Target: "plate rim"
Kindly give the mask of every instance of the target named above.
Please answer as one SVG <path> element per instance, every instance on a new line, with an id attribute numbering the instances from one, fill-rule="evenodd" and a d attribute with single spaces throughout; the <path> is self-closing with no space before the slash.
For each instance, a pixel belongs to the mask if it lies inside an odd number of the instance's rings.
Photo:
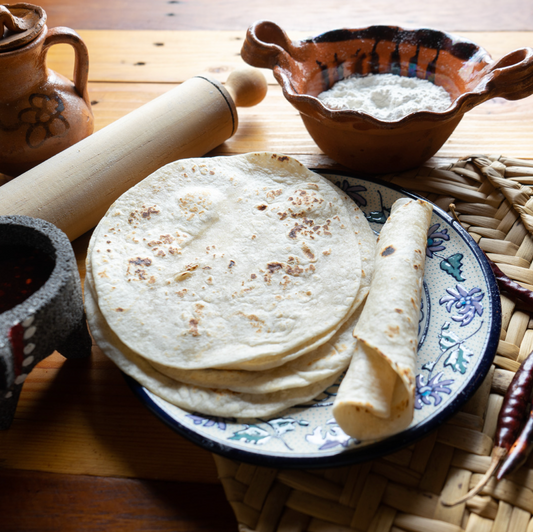
<path id="1" fill-rule="evenodd" d="M 499 341 L 501 326 L 501 303 L 500 294 L 496 279 L 485 254 L 462 225 L 445 211 L 426 198 L 393 183 L 369 176 L 360 176 L 348 171 L 308 168 L 312 171 L 321 175 L 334 175 L 348 177 L 368 182 L 391 189 L 407 197 L 429 201 L 442 218 L 458 233 L 472 251 L 481 268 L 487 283 L 492 303 L 493 323 L 488 336 L 486 349 L 476 371 L 459 394 L 436 415 L 426 422 L 359 449 L 351 449 L 331 455 L 305 457 L 281 456 L 263 453 L 256 453 L 219 442 L 206 437 L 184 425 L 171 416 L 153 401 L 146 389 L 133 378 L 122 372 L 125 382 L 146 408 L 174 431 L 198 446 L 215 454 L 234 460 L 258 466 L 292 469 L 309 469 L 329 467 L 341 467 L 369 461 L 398 451 L 415 443 L 447 421 L 474 395 L 490 371 Z"/>

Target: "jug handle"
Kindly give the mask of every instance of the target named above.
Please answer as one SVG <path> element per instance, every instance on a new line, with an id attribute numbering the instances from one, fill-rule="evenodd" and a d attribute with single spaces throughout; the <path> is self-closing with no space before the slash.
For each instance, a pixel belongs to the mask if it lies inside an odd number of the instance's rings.
<path id="1" fill-rule="evenodd" d="M 242 59 L 249 64 L 255 67 L 273 69 L 279 62 L 280 55 L 289 54 L 287 55 L 292 56 L 294 52 L 294 47 L 287 35 L 280 27 L 273 22 L 267 21 L 258 21 L 251 26 L 247 31 L 246 37 L 241 52 Z"/>
<path id="2" fill-rule="evenodd" d="M 46 35 L 43 47 L 44 55 L 52 45 L 59 44 L 68 44 L 73 47 L 75 52 L 74 79 L 74 84 L 79 96 L 83 98 L 88 107 L 90 107 L 90 103 L 88 91 L 88 81 L 89 59 L 88 50 L 84 42 L 78 34 L 72 29 L 65 27 L 56 27 L 48 30 Z"/>
<path id="3" fill-rule="evenodd" d="M 509 100 L 515 100 L 527 97 L 533 94 L 533 48 L 525 47 L 511 52 L 492 65 L 490 69 L 491 74 L 487 86 L 491 97 L 502 97 Z"/>

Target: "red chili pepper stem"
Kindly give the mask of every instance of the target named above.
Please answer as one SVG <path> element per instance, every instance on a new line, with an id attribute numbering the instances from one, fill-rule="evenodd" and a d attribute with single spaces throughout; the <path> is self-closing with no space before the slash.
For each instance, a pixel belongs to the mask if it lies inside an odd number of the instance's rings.
<path id="1" fill-rule="evenodd" d="M 502 460 L 506 455 L 508 451 L 504 448 L 495 446 L 492 451 L 491 460 L 489 467 L 483 476 L 475 486 L 466 494 L 458 499 L 450 502 L 442 501 L 442 505 L 449 507 L 458 505 L 465 502 L 479 493 L 489 481 L 500 464 Z"/>

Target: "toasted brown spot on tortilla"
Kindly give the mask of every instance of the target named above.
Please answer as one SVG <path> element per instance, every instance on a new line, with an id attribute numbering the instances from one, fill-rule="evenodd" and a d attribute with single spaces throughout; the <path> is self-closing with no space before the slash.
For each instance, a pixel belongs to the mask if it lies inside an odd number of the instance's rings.
<path id="1" fill-rule="evenodd" d="M 230 261 L 228 267 L 229 268 L 233 268 L 231 267 L 235 266 L 235 261 L 231 260 Z"/>
<path id="2" fill-rule="evenodd" d="M 200 333 L 198 331 L 199 320 L 193 318 L 189 320 L 189 327 L 190 325 L 189 332 L 190 332 L 192 336 L 199 336 Z"/>
<path id="3" fill-rule="evenodd" d="M 287 274 L 295 276 L 298 276 L 305 271 L 305 270 L 297 265 L 293 267 L 289 266 L 287 266 L 285 270 Z"/>
<path id="4" fill-rule="evenodd" d="M 150 258 L 143 258 L 137 257 L 134 259 L 130 259 L 129 262 L 131 264 L 147 266 L 149 266 L 153 263 L 152 262 Z"/>
<path id="5" fill-rule="evenodd" d="M 263 205 L 265 204 L 261 205 L 260 205 L 256 207 L 258 210 L 263 211 L 267 209 L 267 205 Z"/>
<path id="6" fill-rule="evenodd" d="M 145 210 L 141 211 L 141 214 L 142 218 L 149 219 L 150 219 L 152 214 L 159 214 L 160 211 L 158 210 L 154 207 L 147 207 L 149 208 L 145 208 Z"/>
<path id="7" fill-rule="evenodd" d="M 272 273 L 283 268 L 283 266 L 281 263 L 277 262 L 267 263 L 267 269 L 268 269 L 270 273 Z"/>
<path id="8" fill-rule="evenodd" d="M 298 233 L 299 232 L 304 229 L 304 226 L 302 225 L 296 224 L 294 228 L 290 231 L 288 236 L 292 239 L 296 238 L 296 237 Z"/>
<path id="9" fill-rule="evenodd" d="M 389 256 L 395 253 L 396 249 L 391 245 L 384 249 L 381 253 L 382 256 Z"/>
<path id="10" fill-rule="evenodd" d="M 115 309 L 117 313 L 118 312 L 123 312 L 124 310 L 123 308 L 119 307 Z"/>
<path id="11" fill-rule="evenodd" d="M 146 272 L 145 270 L 139 269 L 137 270 L 135 270 L 135 274 L 137 275 L 140 280 L 145 280 L 147 279 Z"/>
<path id="12" fill-rule="evenodd" d="M 402 314 L 404 312 L 403 309 L 396 308 L 395 310 L 394 308 L 395 312 Z"/>
<path id="13" fill-rule="evenodd" d="M 307 245 L 308 244 L 304 243 L 302 245 L 302 250 L 306 256 L 307 257 L 311 260 L 315 258 L 315 255 Z"/>
<path id="14" fill-rule="evenodd" d="M 391 337 L 392 337 L 396 336 L 400 334 L 400 330 L 398 326 L 393 326 L 395 327 L 389 326 L 387 330 L 387 335 Z"/>

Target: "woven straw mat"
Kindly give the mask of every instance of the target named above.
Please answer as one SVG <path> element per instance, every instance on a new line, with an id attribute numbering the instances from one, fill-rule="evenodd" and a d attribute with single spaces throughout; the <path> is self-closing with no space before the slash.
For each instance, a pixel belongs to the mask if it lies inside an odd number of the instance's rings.
<path id="1" fill-rule="evenodd" d="M 472 399 L 452 418 L 428 436 L 407 448 L 373 461 L 338 468 L 301 470 L 258 467 L 214 455 L 219 476 L 239 524 L 240 532 L 302 531 L 311 532 L 385 531 L 448 532 L 470 531 L 481 532 L 533 532 L 533 456 L 519 471 L 498 482 L 492 479 L 482 492 L 465 503 L 450 507 L 443 506 L 440 500 L 453 500 L 466 493 L 488 468 L 498 414 L 505 392 L 514 373 L 533 348 L 533 323 L 528 313 L 518 310 L 509 298 L 502 296 L 502 329 L 498 349 L 490 373 Z M 533 162 L 494 156 L 471 156 L 447 167 L 437 168 L 426 166 L 402 174 L 387 175 L 383 179 L 424 196 L 446 211 L 452 203 L 461 222 L 481 248 L 510 278 L 533 290 L 533 187 Z"/>

